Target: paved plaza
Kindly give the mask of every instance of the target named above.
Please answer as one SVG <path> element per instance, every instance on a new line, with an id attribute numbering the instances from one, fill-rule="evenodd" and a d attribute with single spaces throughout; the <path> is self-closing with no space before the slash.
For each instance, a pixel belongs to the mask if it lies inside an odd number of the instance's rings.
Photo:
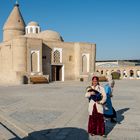
<path id="1" fill-rule="evenodd" d="M 86 82 L 71 81 L 63 82 L 56 82 L 48 84 L 25 85 L 15 86 L 0 86 L 0 140 L 105 140 L 140 140 L 140 84 L 140 80 L 121 80 L 116 82 L 114 90 L 113 105 L 117 112 L 118 120 L 118 124 L 112 124 L 108 121 L 106 121 L 106 129 L 107 139 L 99 136 L 94 136 L 92 137 L 87 134 L 88 110 L 88 100 L 84 97 L 85 89 L 90 83 Z M 104 82 L 100 84 L 105 84 Z"/>

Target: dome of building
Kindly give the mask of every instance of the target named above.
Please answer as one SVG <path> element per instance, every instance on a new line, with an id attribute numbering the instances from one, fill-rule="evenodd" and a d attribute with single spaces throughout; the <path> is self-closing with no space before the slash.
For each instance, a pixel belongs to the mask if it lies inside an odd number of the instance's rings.
<path id="1" fill-rule="evenodd" d="M 47 31 L 44 31 L 39 34 L 39 38 L 42 38 L 43 40 L 50 41 L 63 41 L 63 39 L 58 32 L 50 30 L 45 30 Z"/>
<path id="2" fill-rule="evenodd" d="M 38 26 L 40 25 L 36 22 L 33 21 L 29 22 L 27 26 Z"/>
<path id="3" fill-rule="evenodd" d="M 24 35 L 25 33 L 25 25 L 26 27 L 24 20 L 20 11 L 19 6 L 18 4 L 15 4 L 14 7 L 3 27 L 3 40 L 6 41 L 12 39 L 16 36 L 20 35 Z"/>
<path id="4" fill-rule="evenodd" d="M 26 27 L 26 34 L 31 34 L 29 33 L 33 34 L 32 33 L 36 34 L 40 33 L 41 29 L 38 23 L 34 21 L 31 21 L 31 23 L 30 21 Z"/>
<path id="5" fill-rule="evenodd" d="M 24 31 L 25 27 L 25 23 L 20 11 L 19 6 L 20 5 L 15 5 L 6 22 L 4 25 L 3 30 L 8 30 L 6 29 L 11 30 L 11 29 L 14 30 L 12 29 L 16 30 L 20 30 Z"/>

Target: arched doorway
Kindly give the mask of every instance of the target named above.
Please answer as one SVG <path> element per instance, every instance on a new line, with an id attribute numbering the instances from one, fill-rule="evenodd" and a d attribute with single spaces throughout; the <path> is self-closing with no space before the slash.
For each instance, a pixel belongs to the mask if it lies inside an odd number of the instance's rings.
<path id="1" fill-rule="evenodd" d="M 52 73 L 52 81 L 64 81 L 64 77 L 63 79 L 64 73 L 64 66 L 62 65 L 52 65 L 51 69 Z"/>
<path id="2" fill-rule="evenodd" d="M 127 78 L 128 74 L 127 74 L 126 70 L 123 70 L 123 77 L 124 79 Z"/>
<path id="3" fill-rule="evenodd" d="M 103 75 L 103 70 L 101 70 L 101 75 Z"/>
<path id="4" fill-rule="evenodd" d="M 137 78 L 140 78 L 140 70 L 137 70 L 136 72 Z"/>
<path id="5" fill-rule="evenodd" d="M 52 81 L 64 81 L 64 65 L 62 63 L 62 49 L 60 48 L 55 48 L 54 52 L 53 53 L 53 63 L 51 67 L 51 77 Z"/>
<path id="6" fill-rule="evenodd" d="M 82 58 L 82 71 L 83 73 L 87 73 L 87 59 L 86 55 L 83 55 Z"/>
<path id="7" fill-rule="evenodd" d="M 106 76 L 109 76 L 109 70 L 106 70 Z"/>
<path id="8" fill-rule="evenodd" d="M 133 78 L 134 76 L 134 71 L 132 70 L 130 70 L 130 78 Z"/>
<path id="9" fill-rule="evenodd" d="M 39 72 L 39 52 L 38 51 L 35 51 L 31 52 L 31 71 L 32 73 L 36 73 Z"/>

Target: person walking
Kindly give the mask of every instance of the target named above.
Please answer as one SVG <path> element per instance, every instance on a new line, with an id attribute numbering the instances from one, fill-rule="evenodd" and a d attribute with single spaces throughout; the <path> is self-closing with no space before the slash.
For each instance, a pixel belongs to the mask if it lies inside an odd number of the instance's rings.
<path id="1" fill-rule="evenodd" d="M 99 78 L 96 76 L 95 75 L 92 79 L 92 83 L 91 88 L 89 91 L 89 87 L 86 91 L 85 97 L 89 99 L 89 105 L 88 109 L 89 113 L 88 128 L 88 133 L 93 136 L 94 135 L 100 135 L 105 137 L 105 126 L 103 112 L 103 104 L 104 104 L 106 100 L 106 96 L 105 91 L 103 87 L 99 85 Z M 99 93 L 101 94 L 101 98 L 96 98 L 95 99 L 95 94 L 96 96 L 98 92 Z M 93 90 L 93 91 L 91 90 L 92 88 Z M 99 95 L 97 96 L 99 97 Z"/>
<path id="2" fill-rule="evenodd" d="M 109 80 L 108 81 L 108 82 L 104 87 L 107 99 L 106 98 L 106 102 L 104 106 L 104 116 L 105 118 L 109 118 L 112 123 L 116 123 L 117 121 L 116 122 L 117 116 L 115 109 L 113 108 L 111 99 L 113 96 L 112 92 L 113 94 L 113 90 L 115 83 L 115 81 L 111 79 Z"/>

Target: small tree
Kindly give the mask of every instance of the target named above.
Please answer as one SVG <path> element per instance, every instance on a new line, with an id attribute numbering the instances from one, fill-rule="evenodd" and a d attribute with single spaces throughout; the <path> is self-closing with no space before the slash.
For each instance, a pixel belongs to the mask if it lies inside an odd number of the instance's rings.
<path id="1" fill-rule="evenodd" d="M 118 72 L 112 72 L 111 75 L 112 75 L 112 79 L 120 79 L 120 73 Z"/>

